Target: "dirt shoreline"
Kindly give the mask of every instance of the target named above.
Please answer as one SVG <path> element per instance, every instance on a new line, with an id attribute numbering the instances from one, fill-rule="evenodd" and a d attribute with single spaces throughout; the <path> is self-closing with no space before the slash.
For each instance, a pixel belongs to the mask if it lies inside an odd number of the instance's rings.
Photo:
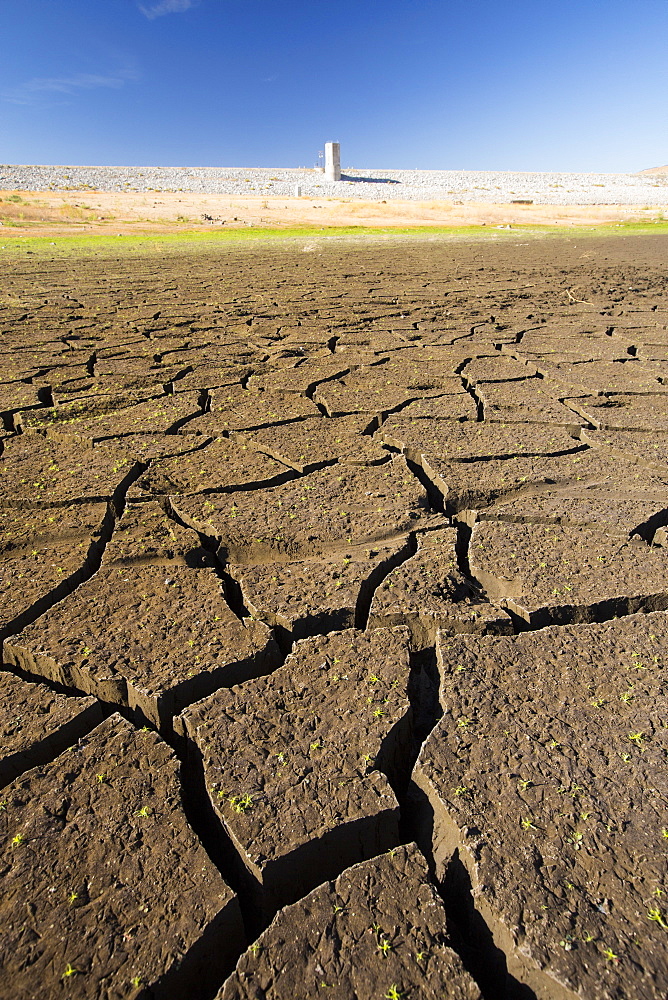
<path id="1" fill-rule="evenodd" d="M 0 191 L 0 217 L 3 240 L 26 236 L 99 235 L 111 232 L 122 235 L 230 229 L 258 226 L 281 228 L 307 227 L 381 227 L 385 228 L 544 225 L 568 228 L 656 220 L 664 217 L 662 209 L 626 205 L 566 206 L 514 203 L 496 204 L 389 200 L 385 202 L 319 198 L 247 197 L 230 197 L 182 192 L 129 193 L 82 190 L 67 192 L 43 191 Z"/>

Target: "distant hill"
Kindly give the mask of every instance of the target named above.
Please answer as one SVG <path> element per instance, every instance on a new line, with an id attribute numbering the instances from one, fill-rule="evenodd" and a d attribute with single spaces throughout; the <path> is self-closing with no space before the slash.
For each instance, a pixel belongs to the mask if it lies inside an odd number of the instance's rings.
<path id="1" fill-rule="evenodd" d="M 643 170 L 638 172 L 640 174 L 647 174 L 651 175 L 662 174 L 668 174 L 668 165 L 663 166 L 651 168 Z"/>

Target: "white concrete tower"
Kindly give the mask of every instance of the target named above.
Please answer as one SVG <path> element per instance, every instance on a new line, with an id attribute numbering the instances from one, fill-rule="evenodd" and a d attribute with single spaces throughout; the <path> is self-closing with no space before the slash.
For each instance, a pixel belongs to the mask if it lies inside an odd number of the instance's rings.
<path id="1" fill-rule="evenodd" d="M 339 181 L 341 178 L 340 155 L 340 144 L 337 142 L 327 142 L 325 145 L 325 179 L 331 181 Z"/>

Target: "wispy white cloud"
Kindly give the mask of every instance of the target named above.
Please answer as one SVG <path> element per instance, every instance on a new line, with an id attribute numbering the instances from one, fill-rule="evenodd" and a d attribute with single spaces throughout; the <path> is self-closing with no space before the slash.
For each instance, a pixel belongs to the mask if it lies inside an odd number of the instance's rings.
<path id="1" fill-rule="evenodd" d="M 150 21 L 161 16 L 173 13 L 182 13 L 197 5 L 197 0 L 158 0 L 160 1 L 150 6 L 139 5 L 139 9 Z"/>
<path id="2" fill-rule="evenodd" d="M 112 75 L 107 75 L 92 73 L 78 73 L 56 77 L 35 77 L 0 93 L 0 98 L 6 102 L 23 105 L 31 105 L 51 103 L 50 99 L 58 95 L 73 96 L 80 92 L 101 88 L 121 89 L 128 80 L 136 78 L 132 71 L 123 71 Z"/>

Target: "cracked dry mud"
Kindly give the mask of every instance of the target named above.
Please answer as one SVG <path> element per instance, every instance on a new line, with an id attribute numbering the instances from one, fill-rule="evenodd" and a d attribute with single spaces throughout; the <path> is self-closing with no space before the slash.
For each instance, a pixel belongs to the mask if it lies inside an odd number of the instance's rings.
<path id="1" fill-rule="evenodd" d="M 657 237 L 576 240 L 521 243 L 387 242 L 229 245 L 217 250 L 132 257 L 6 258 L 0 302 L 0 578 L 1 582 L 0 765 L 0 998 L 269 1000 L 330 996 L 348 1000 L 568 1000 L 664 1000 L 668 990 L 668 834 L 665 649 L 668 638 L 668 504 L 666 239 Z"/>

